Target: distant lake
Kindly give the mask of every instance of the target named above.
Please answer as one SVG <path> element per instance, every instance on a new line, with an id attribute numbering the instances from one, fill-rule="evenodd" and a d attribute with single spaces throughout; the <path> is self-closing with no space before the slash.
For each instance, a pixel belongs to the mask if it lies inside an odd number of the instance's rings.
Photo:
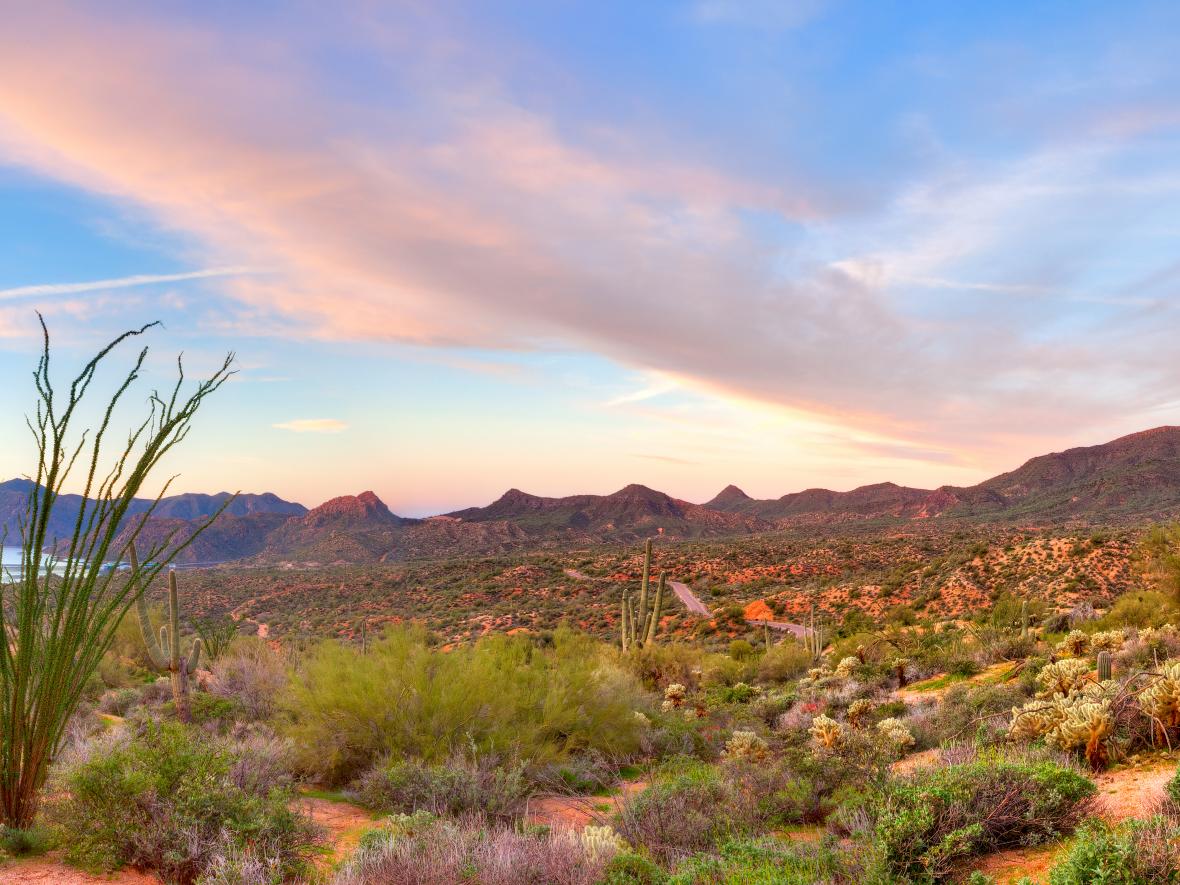
<path id="1" fill-rule="evenodd" d="M 8 545 L 0 548 L 0 581 L 19 580 L 21 576 L 21 568 L 22 560 L 20 547 Z M 65 565 L 64 561 L 56 563 L 55 572 L 61 572 Z"/>

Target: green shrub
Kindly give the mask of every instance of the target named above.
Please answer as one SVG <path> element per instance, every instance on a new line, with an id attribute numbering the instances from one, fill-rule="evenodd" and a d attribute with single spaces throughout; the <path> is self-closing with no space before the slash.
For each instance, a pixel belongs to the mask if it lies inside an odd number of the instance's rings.
<path id="1" fill-rule="evenodd" d="M 455 816 L 473 814 L 510 821 L 518 816 L 529 793 L 529 787 L 521 765 L 500 767 L 487 760 L 472 762 L 459 758 L 442 765 L 428 765 L 415 760 L 405 759 L 374 768 L 359 779 L 351 791 L 359 803 L 375 810 L 408 814 L 425 811 L 437 816 Z"/>
<path id="2" fill-rule="evenodd" d="M 52 848 L 54 844 L 54 834 L 44 826 L 35 826 L 23 829 L 0 825 L 0 856 L 9 855 L 18 857 L 43 854 Z"/>
<path id="3" fill-rule="evenodd" d="M 397 629 L 362 654 L 358 649 L 330 641 L 313 648 L 281 697 L 288 735 L 295 741 L 299 769 L 328 783 L 346 782 L 383 758 L 408 756 L 439 763 L 459 751 L 492 756 L 515 756 L 527 762 L 545 762 L 590 749 L 622 757 L 637 751 L 643 725 L 634 714 L 647 703 L 636 682 L 611 662 L 604 646 L 588 637 L 558 629 L 552 649 L 538 649 L 524 637 L 491 636 L 474 645 L 445 653 L 429 647 L 421 630 Z"/>
<path id="4" fill-rule="evenodd" d="M 734 882 L 743 885 L 813 885 L 818 882 L 844 881 L 853 859 L 848 853 L 827 844 L 816 846 L 789 846 L 773 840 L 739 840 L 725 843 L 715 855 L 707 855 L 690 858 L 677 866 L 675 874 L 669 879 L 670 885 L 727 885 Z"/>
<path id="5" fill-rule="evenodd" d="M 216 739 L 174 723 L 156 725 L 147 724 L 133 734 L 117 733 L 92 746 L 81 761 L 65 765 L 47 808 L 49 818 L 60 829 L 67 861 L 90 869 L 110 871 L 128 864 L 158 871 L 166 880 L 185 883 L 194 882 L 217 858 L 247 849 L 269 860 L 278 875 L 289 878 L 304 871 L 316 835 L 311 823 L 288 808 L 290 791 L 242 784 L 232 751 Z"/>
<path id="6" fill-rule="evenodd" d="M 729 836 L 742 834 L 745 828 L 733 804 L 734 794 L 714 766 L 698 763 L 687 763 L 666 770 L 648 787 L 625 804 L 618 816 L 618 830 L 631 845 L 643 845 L 657 858 L 667 863 L 686 855 L 712 848 Z"/>
<path id="7" fill-rule="evenodd" d="M 1010 759 L 991 753 L 971 762 L 934 769 L 919 769 L 907 778 L 889 783 L 870 810 L 875 822 L 872 837 L 885 872 L 903 881 L 944 882 L 962 860 L 975 854 L 1050 841 L 1071 831 L 1084 814 L 1096 789 L 1091 781 L 1074 770 L 1051 762 Z"/>
<path id="8" fill-rule="evenodd" d="M 670 877 L 662 868 L 646 857 L 630 851 L 624 851 L 615 855 L 605 869 L 599 885 L 666 885 Z"/>
<path id="9" fill-rule="evenodd" d="M 792 641 L 784 641 L 769 648 L 758 662 L 757 674 L 759 679 L 769 682 L 784 682 L 798 677 L 806 672 L 812 665 L 812 655 L 799 643 Z"/>
<path id="10" fill-rule="evenodd" d="M 1163 885 L 1180 881 L 1180 828 L 1161 816 L 1147 821 L 1131 821 L 1121 827 L 1113 828 L 1101 820 L 1088 821 L 1079 831 L 1068 852 L 1050 872 L 1050 885 Z"/>

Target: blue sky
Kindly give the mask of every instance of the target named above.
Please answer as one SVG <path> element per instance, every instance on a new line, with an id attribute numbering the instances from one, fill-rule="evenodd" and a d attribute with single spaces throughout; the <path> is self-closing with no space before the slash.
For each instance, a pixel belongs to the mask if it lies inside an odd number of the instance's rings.
<path id="1" fill-rule="evenodd" d="M 55 4 L 9 12 L 0 41 L 0 372 L 0 410 L 14 416 L 30 408 L 36 308 L 44 311 L 66 363 L 124 327 L 159 318 L 151 370 L 162 384 L 177 350 L 198 370 L 233 349 L 242 368 L 175 460 L 179 489 L 271 491 L 309 503 L 371 487 L 398 512 L 418 515 L 490 500 L 511 485 L 542 494 L 611 491 L 636 480 L 697 501 L 732 481 L 763 497 L 818 485 L 842 488 L 885 479 L 919 485 L 973 482 L 1041 453 L 1180 420 L 1175 361 L 1180 220 L 1180 80 L 1174 61 L 1176 4 L 768 2 L 764 0 L 688 0 L 679 3 L 321 4 Z M 0 439 L 0 475 L 27 473 L 31 450 L 19 432 Z"/>

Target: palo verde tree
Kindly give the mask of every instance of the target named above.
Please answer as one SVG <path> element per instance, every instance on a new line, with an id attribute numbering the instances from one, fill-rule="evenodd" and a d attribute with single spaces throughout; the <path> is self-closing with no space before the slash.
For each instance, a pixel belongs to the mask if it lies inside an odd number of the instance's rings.
<path id="1" fill-rule="evenodd" d="M 176 532 L 140 546 L 144 559 L 127 570 L 119 569 L 169 486 L 169 480 L 146 510 L 132 514 L 132 503 L 163 457 L 186 437 L 198 408 L 232 375 L 233 354 L 228 354 L 221 367 L 186 393 L 181 359 L 173 390 L 148 396 L 146 417 L 115 444 L 108 445 L 116 410 L 139 378 L 148 350 L 143 348 L 97 413 L 94 428 L 79 428 L 81 411 L 95 402 L 90 389 L 102 364 L 123 344 L 159 324 L 152 323 L 117 336 L 86 364 L 64 392 L 55 388 L 50 377 L 50 334 L 41 318 L 43 348 L 34 376 L 37 401 L 35 415 L 27 419 L 40 457 L 20 521 L 21 555 L 19 573 L 0 576 L 0 765 L 0 824 L 23 829 L 32 823 L 47 774 L 84 687 L 111 644 L 120 621 L 148 586 L 221 512 L 182 535 Z M 64 489 L 73 486 L 83 493 L 77 513 L 64 521 L 57 508 Z"/>

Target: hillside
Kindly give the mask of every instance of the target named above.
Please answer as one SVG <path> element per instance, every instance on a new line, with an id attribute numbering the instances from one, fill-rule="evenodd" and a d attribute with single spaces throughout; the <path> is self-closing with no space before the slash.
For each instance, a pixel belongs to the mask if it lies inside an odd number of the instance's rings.
<path id="1" fill-rule="evenodd" d="M 909 488 L 889 483 L 870 484 L 847 492 L 812 489 L 768 500 L 753 499 L 732 484 L 703 506 L 720 512 L 756 515 L 780 523 L 815 521 L 826 522 L 863 518 L 924 519 L 931 517 L 1056 522 L 1075 520 L 1096 523 L 1173 518 L 1180 513 L 1180 427 L 1165 426 L 1119 438 L 1105 444 L 1075 448 L 1032 458 L 1020 467 L 970 487 L 943 486 L 935 490 Z"/>
<path id="2" fill-rule="evenodd" d="M 652 535 L 681 540 L 737 537 L 788 529 L 826 536 L 835 526 L 879 525 L 992 523 L 1011 525 L 1142 523 L 1180 516 L 1180 427 L 1161 427 L 1105 443 L 1034 457 L 1017 469 L 970 487 L 944 486 L 931 491 L 883 482 L 843 492 L 814 488 L 768 500 L 753 499 L 732 484 L 703 506 L 634 483 L 612 494 L 541 497 L 513 488 L 490 504 L 423 519 L 407 519 L 392 513 L 373 491 L 335 498 L 310 511 L 271 494 L 239 495 L 216 526 L 183 555 L 182 562 L 213 562 L 243 558 L 296 564 L 359 563 L 491 554 L 632 542 Z M 213 512 L 227 497 L 220 495 L 181 494 L 163 499 L 147 535 L 157 539 Z M 29 486 L 27 479 L 0 484 L 0 526 L 7 524 L 14 536 Z M 52 529 L 61 537 L 71 529 L 81 498 L 66 495 L 58 507 Z M 139 501 L 132 510 L 141 514 L 151 502 Z"/>

